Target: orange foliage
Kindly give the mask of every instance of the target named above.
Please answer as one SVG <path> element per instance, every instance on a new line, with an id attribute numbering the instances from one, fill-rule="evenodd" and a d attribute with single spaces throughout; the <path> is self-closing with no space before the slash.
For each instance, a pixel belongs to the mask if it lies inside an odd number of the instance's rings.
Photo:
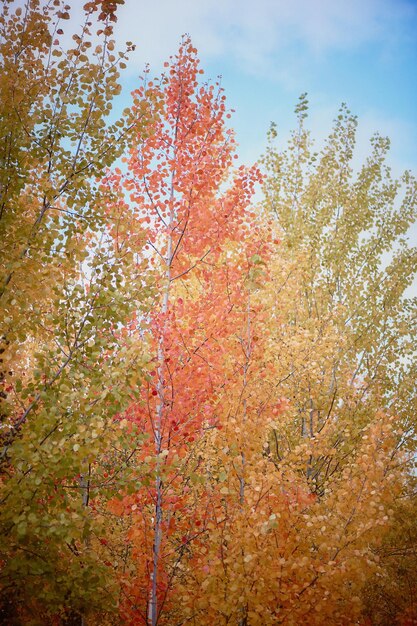
<path id="1" fill-rule="evenodd" d="M 361 592 L 367 578 L 379 568 L 373 548 L 390 522 L 390 505 L 399 485 L 394 459 L 395 427 L 383 412 L 372 415 L 351 444 L 349 431 L 339 431 L 337 412 L 318 436 L 303 440 L 279 458 L 271 449 L 271 433 L 294 420 L 294 408 L 279 388 L 282 375 L 280 309 L 291 304 L 281 300 L 271 273 L 274 245 L 270 223 L 251 212 L 249 205 L 259 173 L 256 168 L 236 170 L 231 187 L 223 190 L 234 159 L 234 135 L 224 127 L 225 101 L 220 85 L 199 84 L 196 51 L 187 38 L 167 68 L 167 74 L 158 83 L 147 79 L 135 95 L 136 112 L 143 112 L 145 98 L 151 127 L 146 137 L 138 137 L 126 161 L 126 171 L 114 173 L 111 183 L 125 190 L 134 209 L 131 223 L 146 231 L 147 247 L 160 295 L 142 326 L 146 325 L 153 356 L 139 402 L 132 405 L 125 417 L 149 436 L 142 448 L 137 490 L 112 506 L 112 512 L 128 521 L 127 542 L 130 564 L 123 577 L 122 615 L 126 624 L 261 624 L 357 624 L 362 610 Z M 315 489 L 308 473 L 309 457 L 340 455 L 321 492 Z M 128 232 L 113 232 L 118 246 L 134 244 L 134 228 Z M 335 440 L 344 440 L 350 451 L 344 455 L 334 445 Z M 266 289 L 274 295 L 265 299 Z"/>

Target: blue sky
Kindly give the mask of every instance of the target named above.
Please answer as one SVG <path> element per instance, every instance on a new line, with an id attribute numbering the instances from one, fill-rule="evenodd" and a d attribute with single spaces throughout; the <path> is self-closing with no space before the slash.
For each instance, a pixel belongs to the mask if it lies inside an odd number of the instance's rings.
<path id="1" fill-rule="evenodd" d="M 270 121 L 275 120 L 282 140 L 286 138 L 294 123 L 293 109 L 300 94 L 307 91 L 310 103 L 310 126 L 315 136 L 322 139 L 329 130 L 341 102 L 346 102 L 359 119 L 357 160 L 366 157 L 369 137 L 378 130 L 392 139 L 392 151 L 390 161 L 396 172 L 408 167 L 417 173 L 417 0 L 269 0 L 155 0 L 144 2 L 125 0 L 125 6 L 121 8 L 116 32 L 119 44 L 128 39 L 138 44 L 124 80 L 127 91 L 134 87 L 145 63 L 151 63 L 152 73 L 159 74 L 163 61 L 176 52 L 182 34 L 189 33 L 196 47 L 208 79 L 221 75 L 229 106 L 237 110 L 231 121 L 236 130 L 242 161 L 249 162 L 256 160 L 265 147 L 265 137 Z"/>

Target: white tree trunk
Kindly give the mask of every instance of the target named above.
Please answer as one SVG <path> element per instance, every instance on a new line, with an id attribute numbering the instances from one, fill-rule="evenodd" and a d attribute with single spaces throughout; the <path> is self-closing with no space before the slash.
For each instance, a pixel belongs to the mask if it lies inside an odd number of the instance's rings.
<path id="1" fill-rule="evenodd" d="M 148 613 L 148 621 L 150 626 L 157 626 L 159 614 L 157 591 L 160 556 L 162 537 L 163 503 L 162 499 L 163 487 L 160 468 L 162 447 L 162 424 L 165 402 L 165 383 L 164 379 L 165 371 L 165 352 L 164 348 L 165 338 L 165 327 L 163 327 L 159 341 L 158 352 L 158 377 L 157 390 L 159 402 L 156 411 L 156 417 L 154 425 L 154 439 L 156 459 L 156 471 L 155 486 L 156 492 L 153 546 L 153 558 L 150 595 Z M 168 312 L 170 295 L 172 258 L 173 254 L 173 233 L 172 229 L 175 215 L 173 205 L 174 193 L 171 185 L 171 207 L 168 228 L 168 236 L 166 258 L 165 286 L 163 296 L 161 312 L 164 316 Z"/>

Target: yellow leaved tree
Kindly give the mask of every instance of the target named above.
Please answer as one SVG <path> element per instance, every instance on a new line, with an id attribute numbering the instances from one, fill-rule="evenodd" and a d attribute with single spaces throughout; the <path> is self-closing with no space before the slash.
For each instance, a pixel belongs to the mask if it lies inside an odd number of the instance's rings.
<path id="1" fill-rule="evenodd" d="M 98 494 L 114 493 L 114 482 L 106 480 L 106 466 L 117 464 L 120 473 L 135 449 L 113 418 L 130 401 L 140 381 L 143 358 L 141 342 L 132 343 L 128 323 L 149 295 L 140 258 L 143 239 L 138 231 L 134 246 L 114 245 L 111 232 L 116 227 L 123 233 L 131 216 L 122 199 L 106 184 L 106 170 L 120 154 L 132 131 L 139 133 L 146 123 L 145 110 L 111 123 L 108 118 L 113 100 L 120 90 L 119 75 L 130 48 L 118 54 L 111 38 L 118 2 L 87 2 L 84 7 L 84 23 L 68 42 L 71 7 L 60 1 L 29 0 L 24 4 L 2 0 L 0 22 L 0 242 L 0 398 L 1 402 L 0 557 L 0 622 L 5 623 L 50 624 L 55 614 L 81 620 L 81 614 L 114 608 L 117 596 L 115 570 L 109 569 L 93 549 L 94 538 L 101 533 L 105 522 L 93 514 L 90 504 Z M 127 328 L 121 336 L 117 333 L 122 323 Z"/>

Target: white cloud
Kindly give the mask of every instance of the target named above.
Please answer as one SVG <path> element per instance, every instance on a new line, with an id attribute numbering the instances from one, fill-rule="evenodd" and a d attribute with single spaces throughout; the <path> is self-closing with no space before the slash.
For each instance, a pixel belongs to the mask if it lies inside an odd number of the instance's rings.
<path id="1" fill-rule="evenodd" d="M 361 51 L 362 46 L 376 44 L 381 55 L 389 55 L 407 36 L 412 37 L 411 26 L 417 19 L 417 4 L 412 0 L 155 0 L 144 2 L 137 0 L 125 0 L 125 5 L 119 8 L 115 33 L 120 47 L 124 41 L 133 41 L 138 46 L 126 69 L 130 76 L 140 74 L 145 64 L 151 63 L 151 74 L 159 74 L 163 61 L 176 53 L 182 34 L 189 33 L 203 60 L 203 67 L 212 61 L 221 68 L 228 64 L 235 70 L 233 80 L 241 86 L 234 94 L 232 86 L 227 88 L 229 105 L 238 109 L 240 154 L 245 161 L 256 161 L 265 144 L 265 133 L 269 120 L 276 120 L 284 136 L 288 134 L 294 120 L 292 113 L 297 94 L 306 89 L 310 91 L 311 110 L 310 123 L 313 136 L 323 139 L 329 131 L 340 104 L 334 82 L 329 92 L 325 75 L 319 74 L 309 84 L 310 68 L 316 61 L 319 68 L 322 60 L 339 51 Z M 369 137 L 377 131 L 392 138 L 392 149 L 389 159 L 396 173 L 408 167 L 415 168 L 415 150 L 417 131 L 414 121 L 402 119 L 385 110 L 383 101 L 363 102 L 354 85 L 347 85 L 345 100 L 351 102 L 352 93 L 357 104 L 353 111 L 359 115 L 358 141 L 355 162 L 360 164 L 369 153 Z M 252 88 L 253 76 L 268 78 L 264 82 L 277 87 L 274 93 Z M 288 101 L 288 112 L 284 118 L 281 103 Z M 79 0 L 75 8 L 80 9 L 85 0 Z M 365 58 L 370 49 L 363 49 Z"/>
<path id="2" fill-rule="evenodd" d="M 196 46 L 205 58 L 217 58 L 226 55 L 235 63 L 251 72 L 272 71 L 273 59 L 299 46 L 309 54 L 319 56 L 335 50 L 353 49 L 363 44 L 377 42 L 389 47 L 400 35 L 404 36 L 404 25 L 411 17 L 416 16 L 416 6 L 409 0 L 291 0 L 195 0 L 155 0 L 145 3 L 128 0 L 119 12 L 117 31 L 119 40 L 130 40 L 138 43 L 138 49 L 134 59 L 135 71 L 140 70 L 145 61 L 157 66 L 177 49 L 181 34 L 190 33 Z"/>

